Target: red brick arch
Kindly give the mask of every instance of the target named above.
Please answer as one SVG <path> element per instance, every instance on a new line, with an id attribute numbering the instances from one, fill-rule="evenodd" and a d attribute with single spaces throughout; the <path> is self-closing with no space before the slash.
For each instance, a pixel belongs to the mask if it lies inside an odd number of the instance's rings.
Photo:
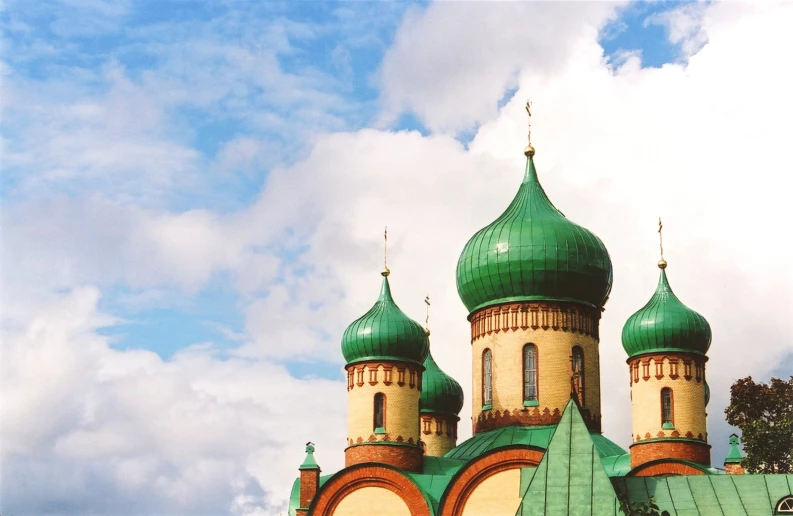
<path id="1" fill-rule="evenodd" d="M 472 460 L 457 473 L 450 483 L 441 501 L 439 516 L 456 516 L 461 515 L 468 499 L 476 487 L 488 478 L 502 471 L 524 467 L 538 466 L 544 454 L 544 450 L 522 447 L 501 448 Z"/>
<path id="2" fill-rule="evenodd" d="M 626 476 L 637 477 L 665 476 L 678 475 L 706 475 L 705 466 L 697 466 L 690 463 L 672 459 L 659 459 L 638 466 L 632 469 Z"/>
<path id="3" fill-rule="evenodd" d="M 335 475 L 324 484 L 312 503 L 308 513 L 314 516 L 331 516 L 339 504 L 345 497 L 358 489 L 369 487 L 377 487 L 386 489 L 398 495 L 406 504 L 412 516 L 431 516 L 429 505 L 420 489 L 407 477 L 396 469 L 381 465 L 367 464 L 348 468 Z"/>

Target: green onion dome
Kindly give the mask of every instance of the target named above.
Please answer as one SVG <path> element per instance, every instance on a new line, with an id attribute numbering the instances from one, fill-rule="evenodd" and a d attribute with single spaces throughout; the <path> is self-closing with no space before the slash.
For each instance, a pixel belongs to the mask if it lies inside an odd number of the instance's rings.
<path id="1" fill-rule="evenodd" d="M 457 265 L 457 291 L 470 313 L 492 304 L 520 301 L 570 301 L 600 308 L 605 304 L 612 286 L 612 264 L 604 243 L 593 233 L 569 220 L 551 203 L 539 182 L 531 153 L 527 153 L 527 163 L 524 179 L 514 199 L 505 212 L 492 223 L 475 234 L 465 246 Z"/>
<path id="2" fill-rule="evenodd" d="M 676 296 L 669 285 L 665 270 L 666 262 L 662 260 L 659 264 L 661 271 L 657 289 L 647 304 L 628 319 L 622 331 L 622 339 L 623 347 L 630 357 L 648 353 L 663 353 L 671 351 L 706 354 L 711 342 L 711 330 L 708 322 L 702 315 L 684 305 Z"/>
<path id="3" fill-rule="evenodd" d="M 434 360 L 431 354 L 428 354 L 424 362 L 425 370 L 422 377 L 422 389 L 420 397 L 420 413 L 437 413 L 457 416 L 462 408 L 464 403 L 463 391 L 459 383 L 453 378 L 442 371 Z"/>
<path id="4" fill-rule="evenodd" d="M 342 338 L 342 353 L 348 365 L 364 361 L 390 361 L 411 362 L 421 365 L 429 353 L 428 338 L 423 328 L 403 313 L 395 303 L 392 297 L 388 280 L 388 269 L 384 269 L 382 287 L 378 300 L 368 312 L 351 324 L 345 331 Z"/>

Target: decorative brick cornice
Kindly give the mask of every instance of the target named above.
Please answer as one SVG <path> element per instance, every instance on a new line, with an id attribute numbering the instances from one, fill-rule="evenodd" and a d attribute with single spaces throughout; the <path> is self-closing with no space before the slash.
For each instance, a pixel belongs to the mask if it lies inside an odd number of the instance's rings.
<path id="1" fill-rule="evenodd" d="M 441 516 L 457 516 L 461 515 L 468 499 L 478 485 L 490 477 L 502 471 L 519 468 L 537 466 L 543 457 L 544 452 L 523 447 L 500 448 L 495 451 L 481 456 L 468 462 L 461 470 L 457 472 L 447 488 L 440 502 L 440 509 L 438 513 Z"/>
<path id="2" fill-rule="evenodd" d="M 346 366 L 347 376 L 347 390 L 349 391 L 357 387 L 362 387 L 367 384 L 372 387 L 381 384 L 388 386 L 395 383 L 400 387 L 406 386 L 411 389 L 421 390 L 423 367 L 413 364 L 404 363 L 363 362 Z"/>
<path id="3" fill-rule="evenodd" d="M 599 326 L 600 312 L 595 309 L 572 303 L 553 302 L 549 303 L 530 302 L 526 303 L 512 303 L 488 307 L 480 310 L 470 315 L 469 319 L 471 323 L 471 341 L 493 333 L 533 329 L 578 333 L 599 339 Z"/>
<path id="4" fill-rule="evenodd" d="M 358 464 L 367 463 L 377 463 L 386 464 L 403 470 L 412 471 L 421 471 L 423 467 L 423 457 L 424 453 L 423 449 L 420 445 L 400 444 L 392 443 L 379 442 L 366 445 L 356 445 L 350 446 L 345 449 L 345 466 L 348 467 Z"/>
<path id="5" fill-rule="evenodd" d="M 383 434 L 371 434 L 367 437 L 358 436 L 356 439 L 348 438 L 348 446 L 352 446 L 364 444 L 376 444 L 380 443 L 393 444 L 403 444 L 418 445 L 417 441 L 412 436 L 406 439 L 400 435 L 393 437 L 390 434 L 387 433 Z"/>
<path id="6" fill-rule="evenodd" d="M 659 439 L 650 441 L 636 442 L 630 446 L 631 465 L 634 469 L 646 463 L 657 463 L 664 460 L 684 460 L 710 467 L 710 452 L 711 446 L 704 442 L 691 439 L 671 439 Z M 632 473 L 633 476 L 650 476 L 636 473 Z"/>
<path id="7" fill-rule="evenodd" d="M 312 503 L 309 511 L 312 516 L 331 516 L 343 499 L 356 490 L 368 487 L 376 487 L 385 489 L 396 494 L 406 503 L 411 515 L 420 516 L 431 516 L 431 511 L 427 501 L 419 488 L 404 474 L 390 467 L 379 465 L 367 464 L 349 468 L 341 471 L 328 480 L 322 487 Z"/>
<path id="8" fill-rule="evenodd" d="M 704 382 L 706 356 L 676 352 L 665 354 L 647 354 L 629 358 L 627 362 L 629 366 L 630 378 L 630 384 L 639 383 L 640 379 L 646 382 L 652 377 L 658 380 L 668 377 L 673 380 L 694 381 L 698 383 Z"/>
<path id="9" fill-rule="evenodd" d="M 491 410 L 480 412 L 474 423 L 474 434 L 514 425 L 527 426 L 537 426 L 558 424 L 562 414 L 559 408 L 552 409 L 546 408 L 542 409 L 535 408 L 517 408 L 510 410 Z M 579 409 L 589 431 L 600 432 L 601 428 L 601 415 L 593 415 L 588 409 Z"/>

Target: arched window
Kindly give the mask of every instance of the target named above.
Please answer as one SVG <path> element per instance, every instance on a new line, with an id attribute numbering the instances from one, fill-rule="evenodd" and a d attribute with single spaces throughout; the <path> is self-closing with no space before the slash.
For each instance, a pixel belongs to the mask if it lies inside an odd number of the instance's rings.
<path id="1" fill-rule="evenodd" d="M 524 403 L 529 403 L 536 402 L 538 397 L 537 386 L 537 348 L 532 344 L 526 344 L 523 349 L 523 385 Z"/>
<path id="2" fill-rule="evenodd" d="M 584 392 L 585 379 L 584 356 L 582 348 L 576 345 L 572 350 L 572 384 L 573 392 L 579 403 L 579 405 L 583 407 L 585 403 Z"/>
<path id="3" fill-rule="evenodd" d="M 374 413 L 373 424 L 375 432 L 385 432 L 385 395 L 382 393 L 377 393 L 374 397 Z"/>
<path id="4" fill-rule="evenodd" d="M 793 495 L 789 495 L 784 497 L 777 503 L 776 510 L 776 514 L 793 514 Z"/>
<path id="5" fill-rule="evenodd" d="M 489 408 L 492 404 L 492 354 L 490 349 L 486 349 L 483 354 L 483 366 L 482 370 L 483 392 L 483 405 Z"/>
<path id="6" fill-rule="evenodd" d="M 673 399 L 672 390 L 669 388 L 663 388 L 661 391 L 661 401 L 662 423 L 662 428 L 666 429 L 670 429 L 674 428 L 673 417 Z"/>

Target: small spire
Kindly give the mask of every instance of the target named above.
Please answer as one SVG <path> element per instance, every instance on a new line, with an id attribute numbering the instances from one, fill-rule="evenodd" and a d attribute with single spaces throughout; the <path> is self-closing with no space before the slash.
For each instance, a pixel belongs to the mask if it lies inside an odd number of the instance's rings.
<path id="1" fill-rule="evenodd" d="M 384 266 L 381 272 L 381 275 L 385 277 L 389 276 L 390 272 L 389 268 L 387 266 L 387 227 L 386 225 L 384 232 Z"/>
<path id="2" fill-rule="evenodd" d="M 425 327 L 425 331 L 427 335 L 430 335 L 430 332 L 428 324 L 429 320 L 430 301 L 429 294 L 427 294 L 424 301 L 426 305 L 426 310 Z"/>
<path id="3" fill-rule="evenodd" d="M 740 439 L 734 432 L 729 438 L 730 450 L 725 460 L 725 464 L 734 463 L 740 463 L 744 460 L 738 447 Z"/>
<path id="4" fill-rule="evenodd" d="M 661 259 L 658 263 L 658 267 L 663 270 L 667 267 L 667 263 L 664 258 L 663 254 L 663 250 L 662 231 L 663 227 L 661 218 L 659 216 L 658 229 Z"/>
<path id="5" fill-rule="evenodd" d="M 531 99 L 527 100 L 525 108 L 528 116 L 528 144 L 524 151 L 524 155 L 528 158 L 532 158 L 535 154 L 535 150 L 531 143 Z"/>
<path id="6" fill-rule="evenodd" d="M 304 461 L 301 465 L 299 469 L 303 470 L 306 469 L 320 469 L 314 458 L 313 454 L 315 450 L 315 445 L 311 442 L 306 442 L 306 457 Z"/>

